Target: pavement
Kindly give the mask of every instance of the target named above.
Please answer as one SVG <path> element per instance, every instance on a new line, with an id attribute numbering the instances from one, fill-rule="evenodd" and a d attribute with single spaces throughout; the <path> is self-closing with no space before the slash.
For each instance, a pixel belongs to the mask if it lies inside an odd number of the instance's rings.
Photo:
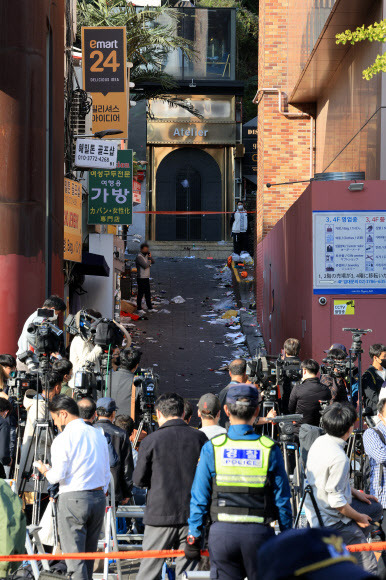
<path id="1" fill-rule="evenodd" d="M 168 301 L 177 296 L 182 296 L 185 302 L 178 304 L 172 303 L 155 305 L 156 312 L 146 313 L 147 320 L 139 320 L 130 330 L 133 335 L 133 341 L 143 352 L 141 367 L 151 367 L 160 375 L 159 392 L 175 391 L 195 405 L 202 394 L 209 392 L 217 394 L 228 383 L 229 373 L 218 369 L 234 358 L 233 354 L 241 350 L 225 340 L 225 334 L 230 331 L 222 324 L 210 324 L 209 320 L 214 320 L 213 307 L 226 299 L 232 308 L 237 309 L 236 301 L 233 293 L 227 296 L 232 291 L 231 280 L 225 284 L 222 280 L 214 279 L 220 267 L 224 266 L 225 261 L 175 258 L 158 258 L 152 269 L 152 289 L 156 297 Z M 171 313 L 161 312 L 166 309 Z"/>

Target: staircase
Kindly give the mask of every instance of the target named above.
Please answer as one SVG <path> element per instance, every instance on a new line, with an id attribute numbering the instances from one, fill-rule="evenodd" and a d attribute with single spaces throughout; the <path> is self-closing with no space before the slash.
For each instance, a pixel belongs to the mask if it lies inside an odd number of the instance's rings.
<path id="1" fill-rule="evenodd" d="M 152 256 L 157 257 L 193 257 L 200 259 L 205 259 L 209 258 L 226 260 L 233 250 L 233 246 L 232 242 L 220 241 L 222 242 L 215 242 L 199 241 L 195 242 L 189 241 L 150 241 L 149 244 Z"/>

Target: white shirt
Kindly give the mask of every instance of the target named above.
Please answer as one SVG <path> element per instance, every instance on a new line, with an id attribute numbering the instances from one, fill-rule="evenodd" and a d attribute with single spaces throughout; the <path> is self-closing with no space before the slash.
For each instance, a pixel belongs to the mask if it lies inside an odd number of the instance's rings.
<path id="1" fill-rule="evenodd" d="M 352 497 L 350 483 L 350 463 L 345 451 L 346 442 L 342 439 L 325 434 L 316 439 L 309 450 L 306 468 L 306 475 L 308 482 L 311 486 L 325 526 L 331 526 L 341 522 L 345 524 L 351 522 L 351 519 L 341 514 L 338 509 L 352 502 Z M 312 527 L 318 527 L 319 524 L 309 496 L 306 497 L 305 504 L 306 516 Z"/>
<path id="2" fill-rule="evenodd" d="M 110 478 L 110 467 L 107 443 L 105 436 L 101 431 L 88 425 L 81 419 L 77 419 L 70 422 L 65 428 L 54 440 L 51 447 L 52 468 L 46 472 L 46 478 L 51 484 L 59 483 L 59 494 L 71 492 L 93 490 L 101 486 L 106 494 Z"/>
<path id="3" fill-rule="evenodd" d="M 226 429 L 218 425 L 212 425 L 210 426 L 203 427 L 199 430 L 203 432 L 204 432 L 208 439 L 210 440 L 216 436 L 227 432 Z"/>
<path id="4" fill-rule="evenodd" d="M 29 350 L 29 345 L 27 335 L 27 331 L 28 327 L 37 317 L 37 310 L 32 314 L 31 314 L 24 324 L 23 329 L 18 341 L 18 349 L 16 355 L 17 356 Z"/>
<path id="5" fill-rule="evenodd" d="M 377 374 L 381 377 L 383 381 L 386 381 L 386 369 L 381 369 L 383 370 L 376 370 Z"/>

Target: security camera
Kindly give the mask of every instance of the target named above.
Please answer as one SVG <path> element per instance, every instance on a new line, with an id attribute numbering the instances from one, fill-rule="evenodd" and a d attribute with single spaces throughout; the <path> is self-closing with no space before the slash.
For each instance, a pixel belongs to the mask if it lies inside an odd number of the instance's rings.
<path id="1" fill-rule="evenodd" d="M 319 303 L 322 307 L 323 306 L 327 304 L 327 299 L 324 297 L 320 297 L 319 299 Z"/>

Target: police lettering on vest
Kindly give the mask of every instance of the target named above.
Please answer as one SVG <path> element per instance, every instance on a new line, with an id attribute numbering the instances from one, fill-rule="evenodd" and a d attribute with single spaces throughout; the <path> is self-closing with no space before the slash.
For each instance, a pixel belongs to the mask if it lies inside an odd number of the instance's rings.
<path id="1" fill-rule="evenodd" d="M 278 515 L 268 475 L 270 453 L 275 442 L 264 436 L 256 440 L 232 440 L 224 433 L 211 440 L 214 452 L 216 474 L 213 483 L 213 489 L 211 509 L 211 516 L 213 521 L 240 523 L 255 523 L 268 524 L 277 519 Z"/>

